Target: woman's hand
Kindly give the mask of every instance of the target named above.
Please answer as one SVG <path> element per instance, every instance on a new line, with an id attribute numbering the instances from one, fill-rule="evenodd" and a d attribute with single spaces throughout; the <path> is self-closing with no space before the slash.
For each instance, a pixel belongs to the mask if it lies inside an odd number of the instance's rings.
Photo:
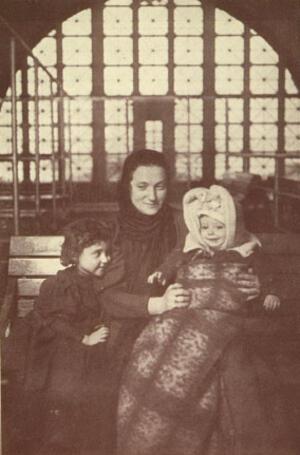
<path id="1" fill-rule="evenodd" d="M 152 284 L 158 283 L 161 284 L 162 286 L 166 285 L 166 279 L 161 271 L 157 271 L 148 276 L 147 283 Z"/>
<path id="2" fill-rule="evenodd" d="M 252 270 L 251 269 L 247 272 L 243 272 L 237 275 L 236 284 L 239 290 L 246 298 L 246 300 L 254 299 L 255 298 L 259 295 L 261 291 L 261 287 L 260 282 L 258 276 L 254 274 Z"/>
<path id="3" fill-rule="evenodd" d="M 82 343 L 86 345 L 87 346 L 91 346 L 96 345 L 96 344 L 105 342 L 109 334 L 109 330 L 108 327 L 102 326 L 96 330 L 89 335 L 85 335 L 82 340 Z"/>
<path id="4" fill-rule="evenodd" d="M 161 314 L 174 308 L 180 308 L 188 306 L 190 302 L 190 294 L 188 290 L 184 289 L 182 285 L 178 283 L 176 283 L 169 286 L 162 297 L 153 297 L 149 299 L 148 306 L 148 310 L 151 315 L 156 315 Z"/>
<path id="5" fill-rule="evenodd" d="M 270 294 L 265 297 L 265 299 L 263 305 L 266 310 L 272 310 L 272 311 L 276 309 L 280 306 L 281 303 L 279 297 L 275 295 L 271 294 Z"/>

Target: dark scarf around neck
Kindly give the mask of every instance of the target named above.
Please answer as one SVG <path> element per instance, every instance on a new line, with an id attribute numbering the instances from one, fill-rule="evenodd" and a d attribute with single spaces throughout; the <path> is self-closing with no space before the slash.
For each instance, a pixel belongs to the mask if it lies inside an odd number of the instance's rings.
<path id="1" fill-rule="evenodd" d="M 164 260 L 166 256 L 176 244 L 176 230 L 173 217 L 172 209 L 166 204 L 162 207 L 156 215 L 151 216 L 142 214 L 130 203 L 120 209 L 119 221 L 120 227 L 120 239 L 123 251 L 125 262 L 127 281 L 130 291 L 138 292 L 146 289 L 146 282 L 148 275 L 154 271 Z"/>

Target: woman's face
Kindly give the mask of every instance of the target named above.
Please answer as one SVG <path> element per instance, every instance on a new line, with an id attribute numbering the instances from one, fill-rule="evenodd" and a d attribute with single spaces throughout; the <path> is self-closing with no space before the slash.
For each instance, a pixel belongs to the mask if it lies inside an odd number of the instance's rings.
<path id="1" fill-rule="evenodd" d="M 166 198 L 167 192 L 167 179 L 165 171 L 162 167 L 154 165 L 149 166 L 139 166 L 133 173 L 130 185 L 130 195 L 132 203 L 139 212 L 145 215 L 156 215 L 161 208 Z"/>

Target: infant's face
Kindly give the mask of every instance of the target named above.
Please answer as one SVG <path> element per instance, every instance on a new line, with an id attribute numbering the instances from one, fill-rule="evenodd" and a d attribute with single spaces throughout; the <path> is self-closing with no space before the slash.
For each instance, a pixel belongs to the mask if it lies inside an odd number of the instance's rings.
<path id="1" fill-rule="evenodd" d="M 204 215 L 199 218 L 200 226 L 200 233 L 203 239 L 210 249 L 215 250 L 220 250 L 225 241 L 226 236 L 226 232 L 225 225 L 221 222 L 210 217 L 205 215 Z"/>

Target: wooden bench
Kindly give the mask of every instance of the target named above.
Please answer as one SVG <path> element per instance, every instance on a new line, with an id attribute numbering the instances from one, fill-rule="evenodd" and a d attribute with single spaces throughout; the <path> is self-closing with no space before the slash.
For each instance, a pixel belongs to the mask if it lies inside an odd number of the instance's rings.
<path id="1" fill-rule="evenodd" d="M 60 249 L 63 240 L 63 236 L 15 236 L 11 238 L 9 252 L 7 288 L 0 314 L 0 336 L 3 337 L 10 321 L 16 318 L 22 318 L 32 309 L 35 298 L 38 294 L 41 283 L 46 277 L 53 275 L 60 269 L 64 268 L 60 263 Z M 270 255 L 277 281 L 285 297 L 280 313 L 298 317 L 300 310 L 300 235 L 294 234 L 258 234 L 264 249 Z"/>
<path id="2" fill-rule="evenodd" d="M 10 322 L 17 317 L 23 318 L 33 307 L 35 297 L 38 295 L 40 286 L 43 280 L 49 276 L 56 274 L 57 271 L 64 268 L 60 263 L 60 251 L 63 240 L 63 236 L 15 236 L 11 238 L 9 250 L 8 273 L 7 287 L 2 307 L 0 313 L 0 337 L 4 336 Z"/>

